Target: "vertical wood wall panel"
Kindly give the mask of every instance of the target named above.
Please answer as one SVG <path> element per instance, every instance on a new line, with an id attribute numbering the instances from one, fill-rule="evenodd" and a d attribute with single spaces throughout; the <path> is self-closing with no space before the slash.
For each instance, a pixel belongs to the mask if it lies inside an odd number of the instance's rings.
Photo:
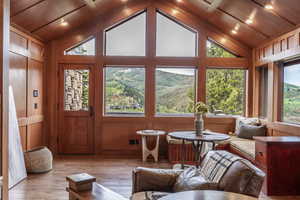
<path id="1" fill-rule="evenodd" d="M 13 87 L 18 119 L 19 119 L 19 125 L 23 151 L 29 150 L 35 147 L 43 145 L 43 81 L 44 49 L 44 45 L 30 36 L 19 31 L 14 28 L 11 28 L 10 35 L 11 36 L 10 43 L 10 83 Z M 38 90 L 38 97 L 33 97 L 33 90 Z"/>
<path id="2" fill-rule="evenodd" d="M 17 54 L 10 52 L 10 85 L 11 85 L 13 89 L 16 106 L 16 109 L 18 118 L 24 118 L 28 115 L 26 115 L 27 109 L 26 102 L 26 97 L 27 73 L 27 57 Z"/>
<path id="3" fill-rule="evenodd" d="M 28 116 L 32 116 L 41 115 L 43 114 L 43 63 L 36 61 L 32 59 L 29 59 L 28 66 L 28 85 L 27 89 L 28 93 Z M 38 91 L 38 97 L 33 97 L 33 93 L 34 89 Z"/>

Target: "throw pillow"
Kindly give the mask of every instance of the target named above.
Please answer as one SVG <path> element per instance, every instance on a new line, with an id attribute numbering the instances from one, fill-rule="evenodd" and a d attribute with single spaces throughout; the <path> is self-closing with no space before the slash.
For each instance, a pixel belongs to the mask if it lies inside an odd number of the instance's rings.
<path id="1" fill-rule="evenodd" d="M 241 125 L 244 124 L 250 125 L 257 126 L 261 125 L 260 120 L 257 118 L 252 118 L 238 117 L 236 120 L 235 134 L 237 134 L 239 131 Z"/>
<path id="2" fill-rule="evenodd" d="M 216 190 L 218 187 L 219 186 L 215 183 L 214 183 L 207 181 L 204 177 L 200 175 L 200 171 L 194 167 L 193 167 L 185 169 L 178 177 L 173 187 L 173 192 L 177 192 L 193 190 Z"/>
<path id="3" fill-rule="evenodd" d="M 239 132 L 238 130 L 237 136 L 240 138 L 249 139 L 253 139 L 254 136 L 266 136 L 266 134 L 267 130 L 265 125 L 261 126 L 256 126 L 244 124 L 243 123 L 240 127 Z"/>

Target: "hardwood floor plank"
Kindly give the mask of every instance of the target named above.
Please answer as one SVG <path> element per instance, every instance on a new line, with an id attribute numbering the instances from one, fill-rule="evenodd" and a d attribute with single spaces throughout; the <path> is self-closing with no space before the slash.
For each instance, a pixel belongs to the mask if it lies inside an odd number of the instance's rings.
<path id="1" fill-rule="evenodd" d="M 27 179 L 12 189 L 9 194 L 11 200 L 68 200 L 68 195 L 65 189 L 67 186 L 66 176 L 72 174 L 85 172 L 97 177 L 97 182 L 127 198 L 131 196 L 131 190 L 132 186 L 131 175 L 133 168 L 140 166 L 156 168 L 170 168 L 171 166 L 166 160 L 160 161 L 158 164 L 149 162 L 150 163 L 143 163 L 140 159 L 128 158 L 105 158 L 97 156 L 61 156 L 54 159 L 54 170 L 45 174 L 39 174 L 29 175 Z M 268 197 L 261 195 L 259 199 L 262 200 L 300 200 L 300 197 L 290 196 L 292 197 Z"/>

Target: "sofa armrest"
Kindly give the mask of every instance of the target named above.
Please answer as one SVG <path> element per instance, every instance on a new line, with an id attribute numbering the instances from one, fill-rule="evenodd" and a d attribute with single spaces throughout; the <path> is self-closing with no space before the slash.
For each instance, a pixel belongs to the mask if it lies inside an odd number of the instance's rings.
<path id="1" fill-rule="evenodd" d="M 138 167 L 133 170 L 132 179 L 133 184 L 132 191 L 133 194 L 138 192 L 149 191 L 154 191 L 171 192 L 174 184 L 175 184 L 177 177 L 181 174 L 182 170 L 166 169 L 154 169 Z"/>

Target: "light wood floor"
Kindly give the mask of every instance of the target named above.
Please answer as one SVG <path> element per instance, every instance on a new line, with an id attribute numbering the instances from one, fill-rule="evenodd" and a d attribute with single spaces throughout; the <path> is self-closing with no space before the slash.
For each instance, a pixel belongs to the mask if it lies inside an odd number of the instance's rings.
<path id="1" fill-rule="evenodd" d="M 54 170 L 48 173 L 40 175 L 31 175 L 25 180 L 10 190 L 10 200 L 68 200 L 68 195 L 65 189 L 67 185 L 66 182 L 65 177 L 70 174 L 86 172 L 96 177 L 98 182 L 111 189 L 121 194 L 125 197 L 129 197 L 131 193 L 131 173 L 133 168 L 139 166 L 158 168 L 171 168 L 167 161 L 162 161 L 158 164 L 150 163 L 143 164 L 140 159 L 116 158 L 104 158 L 91 156 L 79 157 L 63 157 L 59 157 L 54 159 Z M 300 200 L 300 197 L 266 197 L 261 194 L 260 200 Z"/>

